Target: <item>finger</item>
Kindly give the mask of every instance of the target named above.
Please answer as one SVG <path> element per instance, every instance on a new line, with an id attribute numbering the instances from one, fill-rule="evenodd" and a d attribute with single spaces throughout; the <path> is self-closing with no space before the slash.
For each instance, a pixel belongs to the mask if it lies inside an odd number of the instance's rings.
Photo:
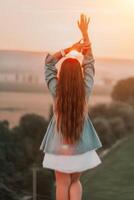
<path id="1" fill-rule="evenodd" d="M 91 46 L 89 45 L 84 45 L 83 48 Z"/>
<path id="2" fill-rule="evenodd" d="M 88 45 L 83 45 L 82 48 L 89 48 L 90 47 L 89 43 Z"/>
<path id="3" fill-rule="evenodd" d="M 84 46 L 90 45 L 89 42 L 84 42 L 83 45 Z"/>
<path id="4" fill-rule="evenodd" d="M 80 27 L 80 25 L 78 20 L 77 22 L 79 29 Z"/>
<path id="5" fill-rule="evenodd" d="M 83 48 L 80 50 L 85 51 L 91 49 L 89 48 Z"/>
<path id="6" fill-rule="evenodd" d="M 86 25 L 86 16 L 84 14 L 84 22 Z"/>
<path id="7" fill-rule="evenodd" d="M 89 47 L 90 45 L 89 43 L 88 45 L 84 45 L 83 47 Z"/>
<path id="8" fill-rule="evenodd" d="M 80 16 L 80 25 L 82 21 L 82 13 Z"/>
<path id="9" fill-rule="evenodd" d="M 88 43 L 83 43 L 83 46 L 87 46 L 91 44 Z"/>
<path id="10" fill-rule="evenodd" d="M 78 42 L 79 44 L 81 42 L 81 38 Z"/>
<path id="11" fill-rule="evenodd" d="M 87 25 L 88 20 L 87 16 L 86 18 L 86 22 L 85 22 Z"/>
<path id="12" fill-rule="evenodd" d="M 81 17 L 81 23 L 84 22 L 84 14 L 82 14 Z"/>
<path id="13" fill-rule="evenodd" d="M 83 45 L 82 40 L 83 42 L 83 38 L 81 39 L 80 39 L 79 43 Z"/>
<path id="14" fill-rule="evenodd" d="M 87 47 L 82 47 L 82 49 L 89 49 L 91 47 L 89 46 L 85 46 Z"/>
<path id="15" fill-rule="evenodd" d="M 90 18 L 89 16 L 87 23 L 88 26 L 90 19 Z"/>
<path id="16" fill-rule="evenodd" d="M 86 16 L 85 14 L 84 17 L 85 21 L 84 21 L 86 25 L 87 21 Z"/>
<path id="17" fill-rule="evenodd" d="M 80 41 L 84 39 L 80 39 L 77 43 L 76 41 L 76 44 L 82 44 L 79 42 L 82 42 Z"/>
<path id="18" fill-rule="evenodd" d="M 84 14 L 82 12 L 81 14 L 81 18 L 83 18 Z"/>
<path id="19" fill-rule="evenodd" d="M 89 47 L 91 45 L 86 45 L 84 46 L 82 47 L 84 48 Z"/>
<path id="20" fill-rule="evenodd" d="M 91 43 L 87 42 L 84 42 L 84 45 L 89 45 Z"/>
<path id="21" fill-rule="evenodd" d="M 83 22 L 85 25 L 85 15 L 83 15 Z"/>

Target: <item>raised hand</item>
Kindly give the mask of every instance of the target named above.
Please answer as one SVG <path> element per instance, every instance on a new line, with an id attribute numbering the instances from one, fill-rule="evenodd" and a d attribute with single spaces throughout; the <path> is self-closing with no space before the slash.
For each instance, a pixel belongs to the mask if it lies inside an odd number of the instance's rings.
<path id="1" fill-rule="evenodd" d="M 81 49 L 81 53 L 84 55 L 88 53 L 89 52 L 91 52 L 91 43 L 87 42 L 84 42 L 82 48 Z"/>
<path id="2" fill-rule="evenodd" d="M 82 51 L 81 51 L 83 55 L 86 54 L 90 53 L 91 51 L 91 44 L 88 33 L 88 27 L 90 20 L 89 16 L 87 19 L 86 15 L 82 14 L 81 13 L 80 20 L 81 21 L 77 21 L 78 26 L 82 34 L 84 43 L 88 45 L 86 46 L 85 44 L 85 47 L 83 47 Z"/>
<path id="3" fill-rule="evenodd" d="M 81 13 L 80 20 L 81 21 L 77 21 L 78 26 L 80 30 L 82 33 L 82 35 L 88 32 L 88 25 L 90 20 L 89 16 L 87 19 L 86 15 L 82 14 Z"/>
<path id="4" fill-rule="evenodd" d="M 84 45 L 85 44 L 81 43 L 82 39 L 81 40 L 77 42 L 72 45 L 71 50 L 77 50 L 78 52 L 82 52 L 81 51 L 84 46 Z"/>
<path id="5" fill-rule="evenodd" d="M 90 50 L 91 48 L 91 44 L 88 42 L 80 42 L 84 39 L 81 39 L 79 42 L 75 43 L 71 46 L 70 51 L 73 50 L 75 50 L 82 53 L 83 55 L 87 53 L 86 52 Z"/>

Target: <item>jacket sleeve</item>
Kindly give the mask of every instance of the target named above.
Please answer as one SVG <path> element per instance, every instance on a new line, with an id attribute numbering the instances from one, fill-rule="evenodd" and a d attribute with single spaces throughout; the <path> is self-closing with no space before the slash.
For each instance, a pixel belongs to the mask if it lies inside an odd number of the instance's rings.
<path id="1" fill-rule="evenodd" d="M 94 83 L 95 69 L 94 65 L 95 61 L 95 60 L 92 53 L 89 53 L 83 56 L 82 65 L 83 69 L 84 79 L 86 90 L 87 95 L 89 96 L 91 94 L 93 87 Z"/>
<path id="2" fill-rule="evenodd" d="M 45 63 L 44 70 L 45 80 L 47 84 L 47 86 L 50 92 L 54 97 L 55 95 L 55 94 L 57 82 L 58 78 L 57 80 L 57 72 L 58 72 L 56 67 L 55 66 L 59 59 L 58 59 L 54 57 L 49 53 L 48 52 L 45 58 Z"/>

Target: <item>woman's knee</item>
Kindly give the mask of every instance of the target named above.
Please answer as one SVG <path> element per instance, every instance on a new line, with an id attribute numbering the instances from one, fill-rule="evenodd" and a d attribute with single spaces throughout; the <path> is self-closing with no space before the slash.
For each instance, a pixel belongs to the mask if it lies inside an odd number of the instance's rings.
<path id="1" fill-rule="evenodd" d="M 65 173 L 61 172 L 55 170 L 56 183 L 59 185 L 60 184 L 62 186 L 66 186 L 64 185 L 69 186 L 70 186 L 71 182 L 71 175 L 69 173 Z"/>
<path id="2" fill-rule="evenodd" d="M 81 172 L 75 172 L 77 173 L 72 173 L 71 176 L 71 182 L 79 181 L 80 175 L 81 177 Z"/>

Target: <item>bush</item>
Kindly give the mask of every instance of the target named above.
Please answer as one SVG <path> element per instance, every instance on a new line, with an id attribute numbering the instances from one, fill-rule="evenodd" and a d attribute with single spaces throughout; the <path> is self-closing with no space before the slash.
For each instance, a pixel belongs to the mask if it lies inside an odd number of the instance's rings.
<path id="1" fill-rule="evenodd" d="M 97 117 L 93 119 L 93 123 L 96 130 L 99 136 L 104 148 L 108 148 L 115 142 L 115 138 L 113 132 L 112 134 L 112 130 L 110 126 L 109 121 L 105 118 L 104 118 Z"/>
<path id="2" fill-rule="evenodd" d="M 117 117 L 117 116 L 123 119 L 126 129 L 127 132 L 130 132 L 134 130 L 134 111 L 133 107 L 129 104 L 117 101 L 115 101 L 109 104 L 109 106 L 108 113 L 109 111 L 109 116 L 110 118 Z"/>
<path id="3" fill-rule="evenodd" d="M 113 133 L 117 139 L 119 139 L 123 137 L 127 132 L 125 124 L 122 118 L 117 116 L 118 117 L 114 117 L 114 118 L 109 120 L 110 125 Z"/>
<path id="4" fill-rule="evenodd" d="M 133 107 L 134 110 L 134 98 L 132 98 L 128 100 L 127 100 L 126 104 L 127 103 Z"/>
<path id="5" fill-rule="evenodd" d="M 92 117 L 90 118 L 100 117 L 98 116 L 106 117 L 108 113 L 108 106 L 106 104 L 102 103 L 101 103 L 99 104 L 98 104 L 89 108 L 89 115 Z"/>
<path id="6" fill-rule="evenodd" d="M 43 133 L 44 129 L 44 128 L 47 124 L 47 121 L 45 121 L 44 117 L 41 116 L 37 114 L 32 113 L 30 114 L 26 114 L 21 117 L 19 122 L 19 126 L 22 128 L 24 136 L 32 138 L 34 137 L 34 138 L 38 139 L 41 134 Z"/>
<path id="7" fill-rule="evenodd" d="M 106 105 L 104 104 L 99 104 L 94 106 L 90 108 L 90 112 L 89 114 L 91 117 L 93 119 L 97 117 L 101 117 L 110 120 L 116 117 L 119 117 L 123 119 L 125 126 L 126 133 L 127 132 L 132 132 L 134 129 L 134 106 L 133 108 L 134 102 L 132 101 L 129 102 L 131 103 L 127 103 L 119 101 L 114 101 Z"/>
<path id="8" fill-rule="evenodd" d="M 113 100 L 117 100 L 124 101 L 124 102 L 131 98 L 134 98 L 134 77 L 130 77 L 126 79 L 119 80 L 115 86 L 114 87 L 111 93 L 111 96 Z"/>

